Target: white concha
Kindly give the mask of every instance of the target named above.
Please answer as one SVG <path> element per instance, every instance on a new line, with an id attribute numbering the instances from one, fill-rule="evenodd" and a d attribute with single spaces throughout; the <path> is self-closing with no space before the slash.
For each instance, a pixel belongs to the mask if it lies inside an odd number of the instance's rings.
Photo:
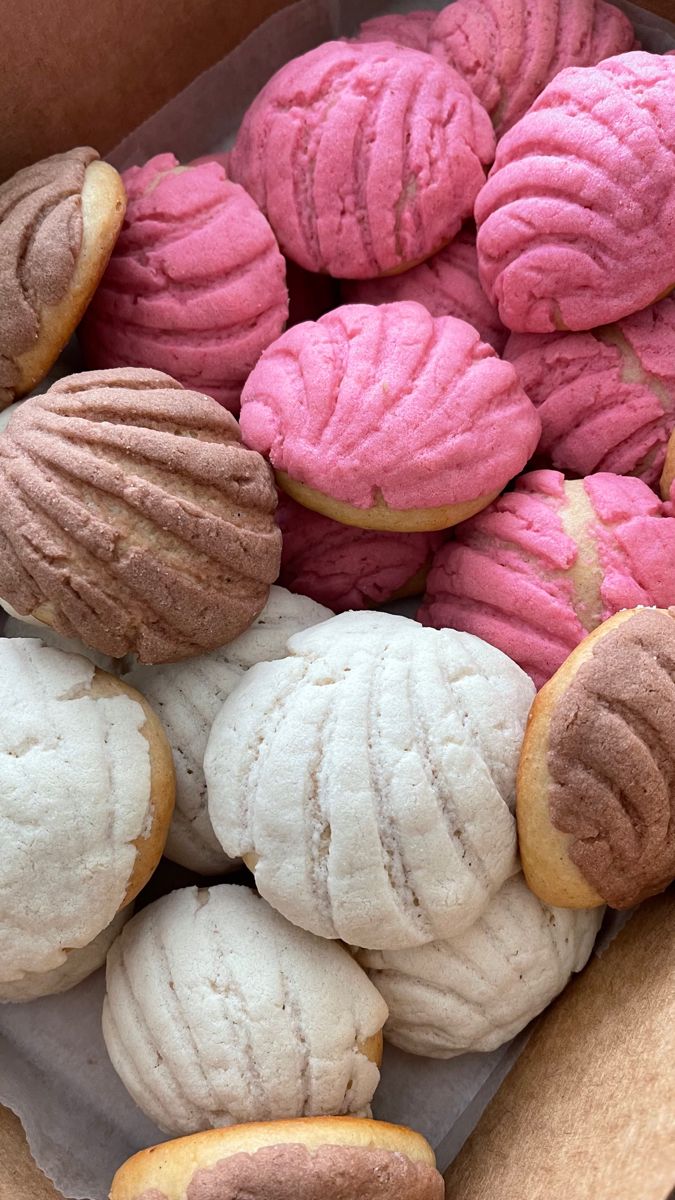
<path id="1" fill-rule="evenodd" d="M 520 873 L 507 881 L 477 922 L 460 936 L 401 951 L 359 951 L 357 957 L 388 1004 L 389 1017 L 385 1030 L 386 1039 L 410 1053 L 445 1059 L 471 1051 L 491 1051 L 513 1037 L 564 988 L 572 973 L 581 970 L 590 956 L 604 909 L 576 910 L 547 907 L 529 891 Z"/>
<path id="2" fill-rule="evenodd" d="M 267 604 L 248 630 L 233 642 L 207 655 L 154 667 L 134 666 L 124 678 L 146 696 L 160 716 L 172 748 L 177 782 L 176 806 L 164 854 L 173 861 L 203 874 L 222 874 L 237 864 L 224 853 L 213 831 L 208 813 L 206 784 L 203 768 L 204 755 L 212 723 L 223 704 L 248 668 L 255 663 L 279 658 L 285 654 L 288 639 L 292 634 L 333 616 L 330 610 L 303 596 L 297 596 L 280 587 L 272 586 Z"/>
<path id="3" fill-rule="evenodd" d="M 147 711 L 116 680 L 100 674 L 86 658 L 46 647 L 37 639 L 0 638 L 0 876 L 0 1000 L 16 998 L 22 984 L 35 995 L 36 975 L 52 972 L 55 982 L 70 953 L 88 946 L 113 920 L 119 909 L 128 901 L 141 844 L 154 833 L 152 747 L 146 735 Z"/>
<path id="4" fill-rule="evenodd" d="M 344 948 L 295 928 L 247 888 L 226 884 L 207 889 L 184 888 L 151 904 L 128 924 L 108 956 L 103 1032 L 112 1063 L 137 1104 L 161 1129 L 176 1135 L 234 1123 L 304 1116 L 343 1114 L 370 1115 L 369 1105 L 379 1079 L 380 1032 L 387 1015 L 386 1005 L 361 969 Z"/>
<path id="5" fill-rule="evenodd" d="M 260 662 L 278 660 L 286 654 L 288 641 L 295 634 L 326 621 L 335 615 L 330 609 L 306 596 L 294 594 L 285 588 L 274 585 L 270 589 L 269 599 L 265 607 L 249 628 L 241 635 L 227 646 L 228 661 L 246 670 Z"/>
<path id="6" fill-rule="evenodd" d="M 105 963 L 107 954 L 112 944 L 133 912 L 133 905 L 129 905 L 116 914 L 112 922 L 91 942 L 82 948 L 68 951 L 65 961 L 59 966 L 50 971 L 24 975 L 21 979 L 14 982 L 6 982 L 0 985 L 1 999 L 7 1002 L 24 1002 L 48 995 L 62 993 L 74 987 L 100 968 Z"/>
<path id="7" fill-rule="evenodd" d="M 252 668 L 229 697 L 213 725 L 204 761 L 212 825 L 227 854 L 243 856 L 254 869 L 259 892 L 290 921 L 324 937 L 376 948 L 410 946 L 457 934 L 475 921 L 507 877 L 516 869 L 516 834 L 513 813 L 516 770 L 525 724 L 535 689 L 527 676 L 503 654 L 471 635 L 423 627 L 407 618 L 372 612 L 346 613 L 291 638 L 287 658 Z"/>

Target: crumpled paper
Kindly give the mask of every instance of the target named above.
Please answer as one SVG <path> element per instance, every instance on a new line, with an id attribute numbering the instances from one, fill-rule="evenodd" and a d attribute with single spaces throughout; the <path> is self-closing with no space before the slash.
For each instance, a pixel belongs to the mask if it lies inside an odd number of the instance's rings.
<path id="1" fill-rule="evenodd" d="M 0 1103 L 10 1107 L 22 1120 L 34 1158 L 63 1194 L 76 1200 L 105 1200 L 114 1171 L 129 1155 L 166 1137 L 136 1107 L 113 1070 L 106 1053 L 99 1024 L 105 980 L 101 971 L 65 995 L 40 999 L 29 1004 L 0 1006 Z M 389 0 L 302 0 L 272 17 L 221 62 L 209 70 L 118 146 L 109 158 L 120 170 L 170 149 L 184 162 L 203 154 L 228 148 L 245 107 L 275 70 L 287 60 L 328 39 L 351 34 L 362 20 L 389 11 L 406 11 L 420 6 L 419 0 L 400 4 Z M 490 1054 L 468 1054 L 447 1062 L 413 1057 L 388 1045 L 385 1050 L 381 1083 L 374 1102 L 375 1117 L 409 1125 L 423 1133 L 434 1145 L 441 1171 L 451 1162 L 528 1039 L 527 1029 L 511 1043 Z M 630 17 L 645 48 L 659 53 L 675 48 L 675 27 L 631 4 L 618 3 Z M 606 920 L 595 951 L 600 953 L 627 919 L 626 914 L 611 914 Z M 54 375 L 68 373 L 73 361 L 70 356 Z M 175 871 L 175 885 L 185 884 L 185 872 Z M 395 608 L 412 616 L 410 605 Z M 442 8 L 441 2 L 427 1 L 429 7 Z M 171 881 L 172 870 L 160 872 Z"/>

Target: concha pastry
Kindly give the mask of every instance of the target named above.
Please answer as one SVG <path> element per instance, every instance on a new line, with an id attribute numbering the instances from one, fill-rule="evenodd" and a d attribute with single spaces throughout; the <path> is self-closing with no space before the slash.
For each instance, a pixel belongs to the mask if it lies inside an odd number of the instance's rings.
<path id="1" fill-rule="evenodd" d="M 274 521 L 276 494 L 270 470 L 259 455 L 242 445 L 236 420 L 207 397 L 187 390 L 160 372 L 129 368 L 71 376 L 56 383 L 45 395 L 26 400 L 0 438 L 0 595 L 21 617 L 34 616 L 67 637 L 77 637 L 93 649 L 116 658 L 132 652 L 143 662 L 171 661 L 216 648 L 240 635 L 262 609 L 279 568 L 280 534 Z"/>
<path id="2" fill-rule="evenodd" d="M 242 1200 L 318 1200 L 435 1200 L 444 1200 L 444 1179 L 436 1168 L 434 1153 L 425 1139 L 407 1128 L 377 1121 L 343 1117 L 314 1117 L 257 1123 L 203 1132 L 155 1146 L 133 1156 L 115 1174 L 109 1200 L 195 1200 Z"/>
<path id="3" fill-rule="evenodd" d="M 122 177 L 129 198 L 125 222 L 105 274 L 78 333 L 88 367 L 102 369 L 123 365 L 164 369 L 185 386 L 213 397 L 232 411 L 238 412 L 240 389 L 262 350 L 281 334 L 289 311 L 284 261 L 271 228 L 251 197 L 240 187 L 227 179 L 221 166 L 213 160 L 198 166 L 180 166 L 172 154 L 157 155 L 142 167 L 131 167 Z"/>
<path id="4" fill-rule="evenodd" d="M 173 751 L 177 785 L 175 809 L 164 853 L 171 860 L 202 874 L 220 874 L 232 868 L 233 862 L 223 851 L 214 833 L 208 816 L 206 783 L 203 770 L 203 759 L 211 727 L 220 708 L 249 667 L 260 661 L 269 661 L 285 656 L 288 639 L 292 634 L 332 617 L 332 611 L 303 596 L 292 595 L 283 588 L 273 586 L 266 606 L 246 632 L 227 646 L 213 652 L 177 663 L 153 667 L 134 666 L 124 677 L 146 696 L 160 716 Z"/>
<path id="5" fill-rule="evenodd" d="M 370 1115 L 370 1102 L 378 1083 L 386 1004 L 346 949 L 294 928 L 249 889 L 225 884 L 208 889 L 186 888 L 154 902 L 129 922 L 109 953 L 103 1017 L 104 1037 L 113 1065 L 138 1105 L 161 1128 L 172 1134 L 193 1133 L 210 1127 L 270 1119 L 343 1114 Z"/>
<path id="6" fill-rule="evenodd" d="M 407 268 L 429 257 L 456 234 L 463 220 L 472 214 L 474 200 L 485 179 L 484 168 L 494 154 L 494 134 L 488 117 L 466 83 L 453 70 L 422 53 L 388 43 L 369 44 L 330 41 L 283 65 L 255 98 L 244 117 L 227 165 L 230 177 L 243 185 L 266 215 L 285 255 L 308 270 L 327 273 L 337 278 L 368 278 Z"/>
<path id="7" fill-rule="evenodd" d="M 369 19 L 362 23 L 354 40 L 361 42 L 392 42 L 398 45 L 422 51 L 427 51 L 429 32 L 438 15 L 436 10 L 417 10 L 409 13 L 391 13 Z"/>
<path id="8" fill-rule="evenodd" d="M 455 537 L 436 552 L 427 583 L 427 591 L 417 619 L 430 626 L 466 630 L 498 647 L 526 671 L 540 688 L 588 633 L 619 609 L 641 605 L 666 605 L 675 600 L 675 519 L 665 515 L 664 508 L 651 490 L 639 479 L 606 473 L 591 474 L 583 480 L 567 480 L 558 472 L 543 470 L 522 475 L 515 488 L 458 530 Z"/>
<path id="9" fill-rule="evenodd" d="M 515 867 L 515 830 L 512 812 L 516 769 L 525 722 L 535 689 L 522 671 L 499 652 L 471 636 L 423 629 L 414 621 L 384 613 L 358 612 L 344 614 L 289 639 L 287 658 L 254 667 L 226 701 L 212 727 L 204 762 L 212 825 L 227 854 L 243 856 L 254 872 L 259 892 L 290 921 L 325 938 L 339 938 L 352 945 L 382 948 L 416 945 L 458 933 L 474 922 Z"/>
<path id="10" fill-rule="evenodd" d="M 384 1038 L 407 1052 L 444 1060 L 468 1052 L 494 1050 L 521 1031 L 565 987 L 571 974 L 582 969 L 590 955 L 603 913 L 603 908 L 574 911 L 544 905 L 528 888 L 521 873 L 507 880 L 478 920 L 460 936 L 405 950 L 361 951 L 356 955 L 390 1008 Z"/>
<path id="11" fill-rule="evenodd" d="M 443 533 L 401 533 L 359 529 L 336 522 L 297 503 L 281 493 L 276 517 L 283 536 L 280 581 L 293 592 L 308 596 L 338 612 L 365 608 L 422 593 L 433 554 L 443 541 Z"/>
<path id="12" fill-rule="evenodd" d="M 659 300 L 675 286 L 675 108 L 675 58 L 639 51 L 608 59 L 594 67 L 568 69 L 551 81 L 519 123 L 500 141 L 491 175 L 475 202 L 478 257 L 482 282 L 507 328 L 524 333 L 590 329 L 620 319 Z"/>
<path id="13" fill-rule="evenodd" d="M 0 892 L 4 898 L 0 915 L 0 1001 L 30 998 L 74 984 L 103 962 L 110 925 L 144 885 L 160 859 L 172 814 L 175 784 L 170 750 L 157 716 L 140 694 L 113 677 L 99 671 L 85 658 L 48 648 L 37 640 L 0 638 L 0 793 L 3 797 L 0 818 Z"/>
<path id="14" fill-rule="evenodd" d="M 583 476 L 599 470 L 635 475 L 654 488 L 658 482 L 664 463 L 668 439 L 675 426 L 675 298 L 669 297 L 615 324 L 587 332 L 548 334 L 513 334 L 503 354 L 514 365 L 524 389 L 537 408 L 543 425 L 539 451 L 558 469 Z"/>
<path id="15" fill-rule="evenodd" d="M 89 147 L 81 147 L 43 160 L 23 169 L 0 186 L 0 410 L 31 390 L 49 370 L 74 331 L 103 274 L 124 217 L 126 198 L 121 178 L 111 165 L 100 161 L 97 152 Z"/>
<path id="16" fill-rule="evenodd" d="M 1 1001 L 14 1003 L 28 1001 L 48 995 L 60 994 L 76 986 L 103 966 L 111 946 L 132 914 L 134 905 L 130 904 L 117 913 L 109 925 L 88 944 L 80 948 L 67 950 L 67 956 L 61 964 L 45 972 L 27 973 L 17 980 L 2 982 L 0 986 Z"/>
<path id="17" fill-rule="evenodd" d="M 518 824 L 523 865 L 528 884 L 545 902 L 578 908 L 607 903 L 616 908 L 629 908 L 666 888 L 675 877 L 675 609 L 639 608 L 618 613 L 587 637 L 538 695 L 529 722 L 518 775 Z"/>
<path id="18" fill-rule="evenodd" d="M 304 506 L 350 526 L 405 533 L 434 531 L 456 524 L 486 506 L 526 464 L 540 436 L 540 421 L 511 364 L 504 363 L 467 323 L 448 316 L 435 318 L 420 303 L 403 301 L 386 305 L 345 305 L 319 319 L 290 329 L 262 355 L 242 391 L 241 430 L 248 445 L 269 456 L 281 488 Z"/>
<path id="19" fill-rule="evenodd" d="M 613 4 L 597 0 L 464 0 L 457 0 L 442 9 L 427 32 L 427 50 L 441 61 L 448 63 L 465 79 L 491 116 L 499 137 L 523 116 L 546 85 L 564 68 L 589 66 L 636 47 L 634 31 L 628 18 Z"/>
<path id="20" fill-rule="evenodd" d="M 342 283 L 342 299 L 347 303 L 377 304 L 406 300 L 418 301 L 435 317 L 449 315 L 467 322 L 477 330 L 482 341 L 487 342 L 501 355 L 508 333 L 500 321 L 496 308 L 486 296 L 479 279 L 475 232 L 465 227 L 450 243 L 426 261 L 404 272 L 372 280 L 361 280 Z"/>

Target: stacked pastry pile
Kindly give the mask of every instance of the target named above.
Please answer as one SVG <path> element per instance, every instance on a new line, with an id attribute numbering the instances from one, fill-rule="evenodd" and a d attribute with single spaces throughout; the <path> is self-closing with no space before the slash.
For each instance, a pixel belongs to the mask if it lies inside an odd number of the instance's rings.
<path id="1" fill-rule="evenodd" d="M 70 988 L 108 960 L 103 1027 L 110 1058 L 133 1098 L 167 1133 L 190 1136 L 130 1161 L 115 1180 L 113 1200 L 354 1196 L 439 1200 L 444 1189 L 429 1147 L 414 1133 L 369 1121 L 385 1037 L 409 1053 L 443 1058 L 497 1047 L 525 1026 L 588 960 L 606 903 L 626 909 L 675 877 L 675 439 L 675 239 L 675 59 L 641 52 L 626 17 L 603 0 L 516 4 L 458 0 L 448 8 L 368 21 L 352 40 L 327 43 L 282 67 L 252 103 L 230 154 L 182 166 L 168 153 L 119 175 L 86 147 L 35 165 L 0 187 L 0 597 L 8 614 L 0 647 L 0 897 L 0 1000 L 13 1002 Z M 131 910 L 162 854 L 195 873 L 193 885 Z M 76 325 L 86 367 L 12 407 L 50 372 Z M 426 590 L 417 621 L 375 609 Z"/>

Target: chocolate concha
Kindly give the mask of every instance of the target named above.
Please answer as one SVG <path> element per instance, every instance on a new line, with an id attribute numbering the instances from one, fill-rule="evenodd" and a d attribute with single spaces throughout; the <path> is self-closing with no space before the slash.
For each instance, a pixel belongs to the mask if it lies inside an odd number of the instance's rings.
<path id="1" fill-rule="evenodd" d="M 0 186 L 0 410 L 31 390 L 46 374 L 73 333 L 102 276 L 123 221 L 126 199 L 122 180 L 112 166 L 99 160 L 98 152 L 90 147 L 79 147 L 28 166 Z"/>
<path id="2" fill-rule="evenodd" d="M 0 594 L 22 617 L 34 616 L 67 637 L 77 637 L 99 652 L 118 658 L 132 652 L 144 663 L 174 661 L 224 645 L 245 631 L 262 609 L 279 569 L 281 536 L 275 524 L 276 493 L 270 469 L 259 454 L 242 445 L 237 421 L 211 399 L 183 388 L 169 376 L 152 370 L 130 368 L 80 374 L 59 380 L 48 392 L 25 402 L 0 438 Z"/>

